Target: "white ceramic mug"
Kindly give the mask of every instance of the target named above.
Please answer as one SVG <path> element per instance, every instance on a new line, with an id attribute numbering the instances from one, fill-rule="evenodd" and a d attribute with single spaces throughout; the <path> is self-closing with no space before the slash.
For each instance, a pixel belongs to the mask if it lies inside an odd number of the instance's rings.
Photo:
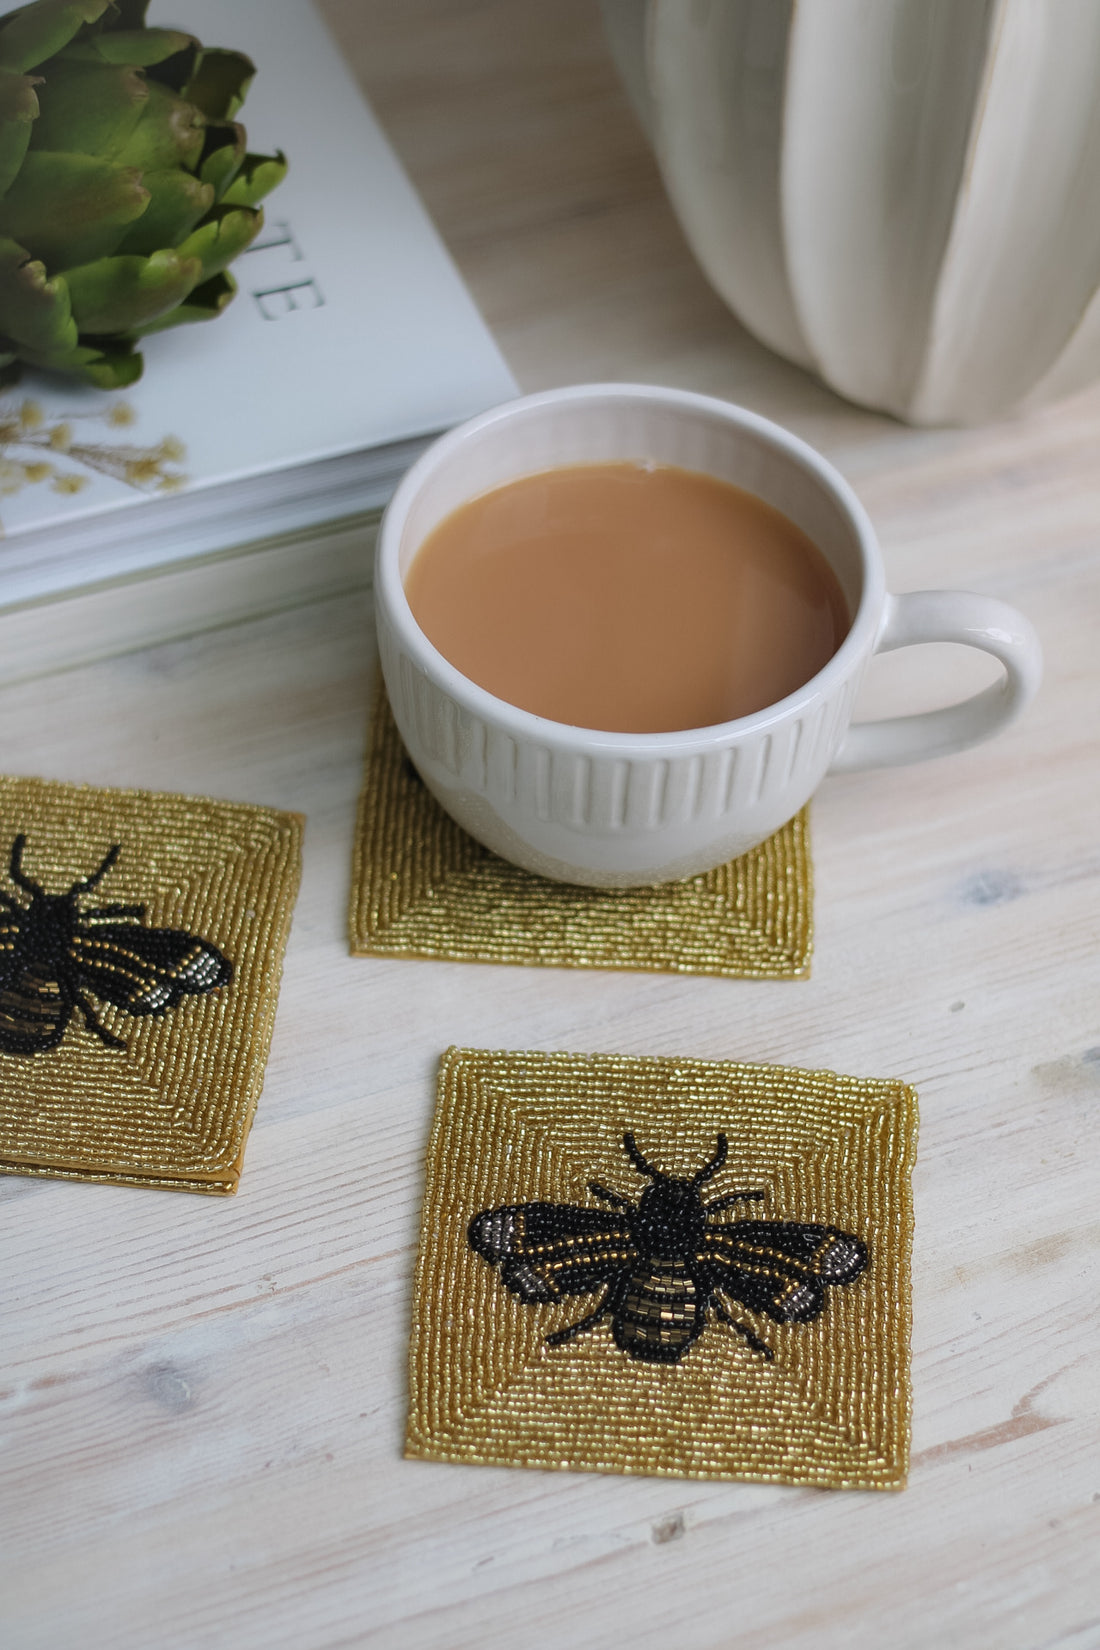
<path id="1" fill-rule="evenodd" d="M 415 766 L 438 801 L 468 832 L 496 853 L 537 874 L 583 884 L 618 888 L 680 878 L 712 868 L 762 842 L 801 808 L 826 774 L 959 751 L 1001 729 L 1029 703 L 1039 684 L 1042 657 L 1034 631 L 1022 614 L 992 597 L 940 590 L 890 597 L 874 532 L 860 503 L 841 476 L 815 451 L 779 426 L 738 407 L 690 392 L 647 386 L 598 384 L 570 387 L 525 397 L 486 412 L 443 436 L 408 471 L 386 511 L 378 538 L 375 590 L 382 667 L 394 715 Z M 405 598 L 403 579 L 419 546 L 439 522 L 467 500 L 520 476 L 568 465 L 649 460 L 707 474 L 746 489 L 780 510 L 808 534 L 836 570 L 853 618 L 847 637 L 830 661 L 798 691 L 752 715 L 708 728 L 649 734 L 604 732 L 552 722 L 500 700 L 450 666 L 419 628 Z M 1005 673 L 994 686 L 950 708 L 849 728 L 852 708 L 867 662 L 874 653 L 933 640 L 965 643 L 996 655 Z"/>

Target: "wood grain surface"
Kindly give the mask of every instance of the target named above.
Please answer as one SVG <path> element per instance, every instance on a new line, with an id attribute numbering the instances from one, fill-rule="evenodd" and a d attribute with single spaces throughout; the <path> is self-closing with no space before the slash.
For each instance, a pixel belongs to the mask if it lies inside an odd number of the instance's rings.
<path id="1" fill-rule="evenodd" d="M 1100 861 L 1096 641 L 1100 612 L 1100 392 L 1021 422 L 968 431 L 914 431 L 846 405 L 750 340 L 711 294 L 685 248 L 602 44 L 595 7 L 577 0 L 326 0 L 325 9 L 525 389 L 603 376 L 669 382 L 727 395 L 785 422 L 821 447 L 853 482 L 881 533 L 892 588 L 966 586 L 1016 602 L 1037 624 L 1048 655 L 1045 687 L 1029 716 L 995 743 L 938 763 L 827 781 L 813 805 L 818 939 L 812 980 L 775 983 L 349 959 L 345 938 L 350 846 L 374 650 L 368 597 L 342 595 L 0 691 L 0 768 L 11 773 L 202 792 L 306 812 L 305 864 L 270 1063 L 238 1197 L 230 1201 L 13 1178 L 0 1181 L 0 1638 L 9 1650 L 334 1650 L 343 1646 L 816 1650 L 949 1646 L 969 1650 L 1094 1650 L 1100 1643 L 1100 1207 L 1095 1140 L 1100 1099 Z M 450 1043 L 766 1060 L 906 1079 L 920 1090 L 922 1131 L 915 1185 L 914 1463 L 908 1490 L 893 1496 L 451 1467 L 402 1460 L 406 1343 L 424 1147 L 439 1053 Z M 948 647 L 883 661 L 864 696 L 868 712 L 943 702 L 985 680 L 983 663 Z"/>

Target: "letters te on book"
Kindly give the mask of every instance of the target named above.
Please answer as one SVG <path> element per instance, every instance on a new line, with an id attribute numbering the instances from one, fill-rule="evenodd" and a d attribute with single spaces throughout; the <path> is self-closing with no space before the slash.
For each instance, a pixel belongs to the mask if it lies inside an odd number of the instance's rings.
<path id="1" fill-rule="evenodd" d="M 251 295 L 263 319 L 267 321 L 277 321 L 295 312 L 320 308 L 326 303 L 315 277 L 303 275 L 300 279 L 251 289 Z M 304 262 L 305 255 L 294 235 L 290 223 L 285 220 L 272 222 L 269 233 L 244 250 L 246 254 L 274 252 L 282 248 L 281 257 L 292 263 Z"/>

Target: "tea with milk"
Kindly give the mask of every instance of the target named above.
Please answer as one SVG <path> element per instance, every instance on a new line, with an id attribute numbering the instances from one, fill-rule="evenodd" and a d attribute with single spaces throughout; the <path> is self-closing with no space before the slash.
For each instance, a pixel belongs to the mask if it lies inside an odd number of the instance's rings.
<path id="1" fill-rule="evenodd" d="M 441 522 L 420 545 L 405 578 L 405 592 L 417 623 L 438 651 L 463 674 L 502 700 L 556 722 L 605 731 L 655 733 L 704 727 L 737 719 L 779 701 L 817 674 L 841 644 L 851 621 L 837 577 L 814 542 L 778 510 L 737 486 L 676 467 L 618 462 L 565 467 L 522 477 L 473 498 Z"/>

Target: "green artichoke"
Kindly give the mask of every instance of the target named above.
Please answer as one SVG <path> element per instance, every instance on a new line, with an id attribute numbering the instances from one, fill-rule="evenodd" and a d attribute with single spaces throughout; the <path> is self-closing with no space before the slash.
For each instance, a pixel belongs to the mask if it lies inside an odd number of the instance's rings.
<path id="1" fill-rule="evenodd" d="M 244 129 L 234 121 L 255 68 L 240 52 L 204 48 L 186 32 L 144 26 L 147 0 L 36 0 L 0 19 L 0 383 L 14 381 L 22 363 L 77 376 L 101 388 L 121 388 L 139 379 L 143 364 L 137 341 L 163 328 L 218 316 L 237 290 L 226 266 L 252 241 L 263 221 L 257 202 L 285 176 L 286 158 L 246 154 Z"/>

